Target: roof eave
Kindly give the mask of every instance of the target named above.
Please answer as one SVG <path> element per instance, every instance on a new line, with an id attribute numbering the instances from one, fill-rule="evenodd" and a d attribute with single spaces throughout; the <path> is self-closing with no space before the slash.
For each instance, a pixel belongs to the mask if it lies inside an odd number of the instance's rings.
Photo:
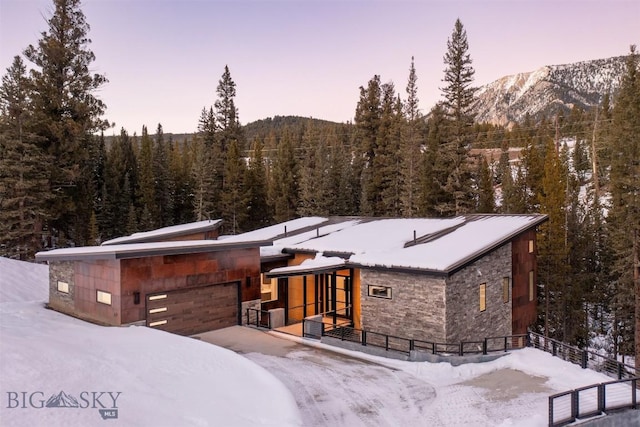
<path id="1" fill-rule="evenodd" d="M 147 257 L 191 254 L 213 252 L 232 249 L 239 249 L 258 248 L 261 246 L 268 246 L 272 245 L 272 241 L 253 241 L 249 242 L 229 243 L 223 243 L 215 245 L 191 246 L 168 248 L 161 247 L 157 248 L 141 249 L 130 250 L 126 249 L 121 249 L 116 246 L 111 246 L 117 249 L 102 253 L 70 254 L 51 254 L 47 252 L 40 252 L 36 254 L 36 260 L 41 261 L 55 262 L 68 261 L 82 261 L 105 260 L 143 258 Z M 126 247 L 128 245 L 124 244 L 122 246 Z"/>

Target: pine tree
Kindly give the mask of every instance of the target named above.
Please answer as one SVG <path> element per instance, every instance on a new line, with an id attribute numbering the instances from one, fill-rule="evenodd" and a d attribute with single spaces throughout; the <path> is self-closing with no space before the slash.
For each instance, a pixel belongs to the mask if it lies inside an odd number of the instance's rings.
<path id="1" fill-rule="evenodd" d="M 129 148 L 130 140 L 126 130 L 121 129 L 121 133 L 112 144 L 107 156 L 105 164 L 105 178 L 103 186 L 103 197 L 102 218 L 98 219 L 101 226 L 101 237 L 104 239 L 109 239 L 126 235 L 126 224 L 123 219 L 127 218 L 129 206 L 132 202 L 132 190 L 130 175 L 130 167 L 127 153 Z"/>
<path id="2" fill-rule="evenodd" d="M 170 176 L 174 186 L 173 216 L 172 220 L 174 224 L 182 224 L 194 221 L 193 204 L 193 196 L 194 192 L 193 183 L 191 172 L 192 167 L 189 149 L 191 142 L 187 139 L 181 143 L 172 143 L 169 158 Z"/>
<path id="3" fill-rule="evenodd" d="M 162 124 L 158 124 L 155 140 L 152 166 L 154 183 L 154 198 L 155 213 L 154 222 L 157 227 L 165 227 L 173 224 L 173 214 L 175 186 L 170 174 L 170 169 L 168 153 L 170 149 L 171 143 L 167 144 L 164 139 Z"/>
<path id="4" fill-rule="evenodd" d="M 296 216 L 297 208 L 299 201 L 298 176 L 299 178 L 298 164 L 290 134 L 286 132 L 278 143 L 276 155 L 274 161 L 270 184 L 270 203 L 273 207 L 274 213 L 274 219 L 277 223 L 289 220 Z"/>
<path id="5" fill-rule="evenodd" d="M 329 193 L 334 197 L 329 211 L 330 215 L 356 215 L 358 211 L 358 187 L 352 164 L 352 155 L 351 150 L 347 148 L 344 141 L 338 134 L 338 129 L 334 126 L 327 135 L 329 148 Z"/>
<path id="6" fill-rule="evenodd" d="M 207 145 L 201 137 L 195 137 L 192 148 L 193 154 L 193 160 L 191 168 L 191 175 L 193 182 L 193 210 L 194 216 L 197 221 L 201 221 L 207 219 L 217 218 L 217 201 L 211 197 L 216 184 L 215 175 L 211 172 L 213 160 L 210 158 L 211 151 L 207 149 Z"/>
<path id="7" fill-rule="evenodd" d="M 401 151 L 402 159 L 402 168 L 401 168 L 403 187 L 402 192 L 402 215 L 405 217 L 415 217 L 418 211 L 419 197 L 420 148 L 423 143 L 421 135 L 422 125 L 422 119 L 418 105 L 417 86 L 417 76 L 414 64 L 414 59 L 412 56 L 408 81 L 406 89 L 407 95 L 407 99 L 404 113 L 406 122 L 403 134 Z"/>
<path id="8" fill-rule="evenodd" d="M 50 186 L 53 202 L 49 208 L 51 216 L 48 226 L 59 244 L 66 245 L 69 240 L 76 244 L 83 244 L 87 238 L 91 210 L 85 207 L 93 205 L 84 190 L 90 186 L 90 171 L 85 167 L 88 163 L 87 141 L 91 134 L 105 128 L 109 124 L 101 119 L 106 107 L 94 94 L 107 80 L 102 74 L 89 74 L 96 56 L 89 48 L 90 41 L 88 34 L 90 28 L 80 7 L 80 0 L 54 0 L 54 13 L 48 21 L 49 31 L 44 33 L 36 46 L 30 45 L 23 54 L 35 65 L 31 72 L 34 118 L 37 125 L 33 131 L 42 137 L 38 143 L 54 160 L 49 162 Z"/>
<path id="9" fill-rule="evenodd" d="M 447 133 L 448 144 L 441 146 L 442 152 L 441 157 L 448 170 L 448 178 L 445 189 L 451 200 L 443 211 L 444 215 L 461 214 L 471 211 L 475 205 L 471 171 L 469 167 L 468 155 L 471 143 L 470 132 L 474 122 L 473 104 L 476 90 L 472 85 L 475 71 L 472 66 L 472 61 L 470 57 L 466 31 L 458 18 L 451 36 L 447 42 L 447 52 L 444 57 L 444 62 L 446 66 L 444 80 L 445 86 L 441 89 L 445 99 L 443 104 L 447 113 L 449 127 Z"/>
<path id="10" fill-rule="evenodd" d="M 370 216 L 375 215 L 376 200 L 378 191 L 373 180 L 374 157 L 377 149 L 378 135 L 382 111 L 381 106 L 381 98 L 382 92 L 379 74 L 375 75 L 368 83 L 367 88 L 360 87 L 360 96 L 355 115 L 356 135 L 359 152 L 354 161 L 354 166 L 361 190 L 360 201 L 360 214 Z"/>
<path id="11" fill-rule="evenodd" d="M 30 112 L 30 97 L 25 65 L 17 55 L 2 79 L 0 90 L 0 255 L 25 260 L 32 259 L 35 253 L 42 248 L 42 228 L 48 218 L 46 207 L 50 198 L 49 187 L 49 170 L 42 166 L 50 163 L 50 159 L 36 143 L 39 139 L 31 132 L 32 124 L 32 116 Z"/>
<path id="12" fill-rule="evenodd" d="M 400 145 L 403 115 L 401 102 L 396 98 L 394 84 L 390 82 L 382 85 L 381 114 L 377 132 L 375 154 L 371 176 L 371 200 L 373 204 L 373 215 L 378 216 L 401 216 L 402 211 L 401 200 L 402 179 L 400 150 Z"/>
<path id="13" fill-rule="evenodd" d="M 198 220 L 217 218 L 220 216 L 220 197 L 222 186 L 224 155 L 221 146 L 218 142 L 218 134 L 215 114 L 212 107 L 208 109 L 203 108 L 199 122 L 198 131 L 199 138 L 194 144 L 193 154 L 194 158 L 192 175 L 195 181 L 194 214 Z"/>
<path id="14" fill-rule="evenodd" d="M 230 234 L 236 234 L 245 231 L 245 225 L 248 215 L 248 209 L 249 195 L 245 187 L 244 179 L 246 175 L 246 165 L 244 160 L 241 155 L 235 138 L 228 147 L 225 165 L 223 189 L 221 199 L 223 225 L 225 233 Z"/>
<path id="15" fill-rule="evenodd" d="M 329 174 L 330 167 L 327 147 L 325 141 L 313 126 L 309 125 L 305 131 L 303 138 L 306 144 L 304 148 L 305 153 L 302 163 L 299 186 L 300 194 L 300 201 L 297 213 L 301 216 L 309 216 L 316 215 L 325 216 L 329 213 L 333 200 L 330 187 Z"/>
<path id="16" fill-rule="evenodd" d="M 478 204 L 477 211 L 479 213 L 493 213 L 495 210 L 495 195 L 493 185 L 493 179 L 492 174 L 485 157 L 483 155 L 479 162 L 479 170 L 478 174 L 479 178 Z"/>
<path id="17" fill-rule="evenodd" d="M 546 151 L 541 191 L 537 195 L 539 201 L 541 212 L 548 215 L 549 220 L 541 226 L 539 236 L 539 272 L 538 281 L 543 292 L 539 293 L 540 301 L 539 306 L 544 308 L 544 330 L 546 335 L 559 340 L 569 339 L 567 328 L 566 309 L 569 299 L 569 293 L 567 289 L 567 272 L 568 248 L 565 240 L 566 232 L 566 195 L 565 191 L 566 183 L 566 175 L 559 154 L 554 148 L 552 140 L 548 140 Z"/>
<path id="18" fill-rule="evenodd" d="M 640 79 L 639 72 L 640 58 L 633 45 L 627 60 L 626 69 L 612 113 L 611 136 L 611 208 L 609 214 L 612 247 L 614 258 L 613 269 L 614 279 L 617 285 L 617 293 L 628 296 L 630 300 L 635 302 L 634 314 L 635 324 L 626 325 L 629 330 L 635 329 L 635 343 L 636 371 L 640 371 L 640 132 Z"/>
<path id="19" fill-rule="evenodd" d="M 428 217 L 436 217 L 448 214 L 449 199 L 445 191 L 445 187 L 448 176 L 448 171 L 441 156 L 442 152 L 441 146 L 446 143 L 445 138 L 447 123 L 444 110 L 441 104 L 437 104 L 432 110 L 427 124 L 428 130 L 426 145 L 425 150 L 421 157 L 420 176 L 420 182 L 419 209 L 420 215 Z"/>
<path id="20" fill-rule="evenodd" d="M 256 140 L 253 145 L 246 174 L 245 182 L 248 194 L 248 205 L 246 226 L 247 230 L 252 230 L 264 227 L 270 224 L 272 215 L 268 205 L 268 196 L 267 177 L 265 165 L 265 161 L 262 154 L 263 146 L 260 140 Z"/>
<path id="21" fill-rule="evenodd" d="M 138 188 L 139 192 L 138 199 L 140 203 L 140 227 L 144 230 L 150 230 L 154 228 L 158 228 L 157 223 L 156 195 L 156 191 L 154 171 L 154 144 L 152 139 L 149 135 L 146 126 L 143 126 L 142 131 L 140 151 L 138 156 L 139 184 Z"/>

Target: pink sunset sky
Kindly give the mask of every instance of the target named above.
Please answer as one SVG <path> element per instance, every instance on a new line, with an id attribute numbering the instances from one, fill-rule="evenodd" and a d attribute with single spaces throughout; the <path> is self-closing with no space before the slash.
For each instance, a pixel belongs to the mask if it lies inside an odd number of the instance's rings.
<path id="1" fill-rule="evenodd" d="M 442 58 L 456 18 L 460 18 L 467 31 L 476 85 L 483 85 L 506 75 L 535 70 L 539 67 L 628 54 L 630 44 L 640 44 L 640 0 L 508 1 L 467 0 L 454 1 L 352 0 L 348 1 L 262 0 L 219 1 L 215 0 L 84 0 L 81 6 L 90 25 L 91 48 L 96 56 L 93 71 L 105 74 L 110 81 L 97 94 L 108 106 L 106 118 L 116 125 L 107 134 L 116 133 L 123 127 L 133 134 L 146 124 L 152 133 L 160 122 L 166 133 L 195 132 L 202 107 L 211 106 L 216 98 L 215 90 L 226 64 L 237 86 L 236 104 L 242 124 L 277 115 L 295 115 L 344 122 L 353 120 L 360 88 L 378 73 L 383 82 L 392 81 L 404 99 L 411 57 L 415 57 L 421 111 L 425 114 L 441 97 L 440 90 L 444 67 Z M 51 0 L 0 0 L 0 68 L 3 76 L 15 56 L 30 44 L 36 44 L 53 10 Z"/>

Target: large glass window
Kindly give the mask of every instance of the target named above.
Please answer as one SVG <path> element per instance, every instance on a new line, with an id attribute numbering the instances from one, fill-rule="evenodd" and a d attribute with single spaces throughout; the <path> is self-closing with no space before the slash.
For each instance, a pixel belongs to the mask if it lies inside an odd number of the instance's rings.
<path id="1" fill-rule="evenodd" d="M 277 300 L 278 298 L 278 288 L 277 284 L 278 280 L 277 278 L 267 278 L 263 272 L 261 275 L 261 301 L 263 302 Z"/>

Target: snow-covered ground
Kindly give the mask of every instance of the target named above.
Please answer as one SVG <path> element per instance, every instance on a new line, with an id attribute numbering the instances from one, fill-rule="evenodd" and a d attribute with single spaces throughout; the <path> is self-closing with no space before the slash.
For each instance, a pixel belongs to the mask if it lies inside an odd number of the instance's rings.
<path id="1" fill-rule="evenodd" d="M 43 305 L 47 299 L 48 267 L 0 258 L 0 408 L 0 426 L 233 426 L 296 426 L 302 424 L 300 413 L 290 392 L 271 373 L 231 351 L 200 341 L 142 327 L 109 328 L 93 325 L 47 309 Z M 56 407 L 46 407 L 49 398 Z"/>
<path id="2" fill-rule="evenodd" d="M 44 308 L 48 284 L 46 267 L 0 258 L 0 425 L 97 426 L 113 425 L 196 426 L 407 426 L 543 426 L 547 424 L 548 396 L 557 392 L 610 380 L 606 376 L 576 366 L 535 349 L 520 350 L 492 362 L 454 367 L 447 363 L 422 363 L 397 361 L 334 348 L 293 337 L 283 340 L 274 335 L 239 327 L 228 331 L 227 347 L 243 352 L 243 356 L 209 343 L 142 327 L 106 328 L 90 324 Z M 49 400 L 58 407 L 45 407 Z M 251 337 L 236 330 L 255 333 Z"/>

